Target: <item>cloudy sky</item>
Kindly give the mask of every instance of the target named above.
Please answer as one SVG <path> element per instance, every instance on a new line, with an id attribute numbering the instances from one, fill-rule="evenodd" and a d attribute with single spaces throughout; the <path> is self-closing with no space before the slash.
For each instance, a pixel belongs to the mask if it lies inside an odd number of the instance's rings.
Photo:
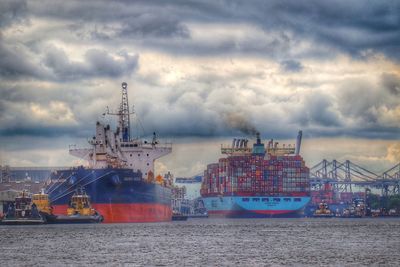
<path id="1" fill-rule="evenodd" d="M 303 155 L 310 166 L 325 158 L 349 159 L 380 172 L 400 161 L 400 1 L 392 1 L 127 1 L 41 1 L 1 0 L 0 5 L 0 161 L 15 166 L 63 166 L 76 163 L 75 159 L 67 155 L 68 145 L 75 143 L 84 145 L 87 137 L 93 134 L 95 121 L 99 119 L 107 106 L 117 107 L 120 97 L 120 83 L 126 81 L 129 87 L 129 102 L 133 104 L 143 127 L 134 128 L 135 135 L 147 136 L 155 130 L 165 140 L 175 143 L 173 154 L 158 161 L 159 171 L 171 170 L 178 175 L 192 175 L 201 171 L 206 164 L 218 159 L 220 143 L 228 142 L 232 136 L 251 136 L 256 129 L 265 137 L 293 142 L 299 128 L 304 131 Z"/>

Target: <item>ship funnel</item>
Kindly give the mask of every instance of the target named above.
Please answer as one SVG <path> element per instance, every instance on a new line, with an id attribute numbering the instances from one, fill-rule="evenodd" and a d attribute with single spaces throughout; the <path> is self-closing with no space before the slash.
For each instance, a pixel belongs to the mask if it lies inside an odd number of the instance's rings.
<path id="1" fill-rule="evenodd" d="M 300 154 L 301 143 L 302 139 L 302 131 L 299 131 L 298 134 L 296 142 L 295 154 L 298 155 Z"/>
<path id="2" fill-rule="evenodd" d="M 258 131 L 256 134 L 257 144 L 261 144 L 260 134 Z"/>
<path id="3" fill-rule="evenodd" d="M 263 143 L 261 143 L 260 133 L 258 131 L 256 134 L 256 138 L 257 140 L 255 144 L 253 144 L 253 154 L 262 155 L 264 156 L 265 154 L 265 148 Z"/>
<path id="4" fill-rule="evenodd" d="M 245 140 L 246 139 L 241 139 L 240 146 L 240 148 L 244 148 Z"/>
<path id="5" fill-rule="evenodd" d="M 240 139 L 237 139 L 236 142 L 236 148 L 239 148 L 240 146 Z"/>

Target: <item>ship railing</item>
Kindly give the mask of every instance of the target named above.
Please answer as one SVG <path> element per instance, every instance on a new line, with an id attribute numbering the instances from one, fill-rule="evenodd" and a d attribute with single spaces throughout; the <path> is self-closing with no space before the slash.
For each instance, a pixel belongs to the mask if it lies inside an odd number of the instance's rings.
<path id="1" fill-rule="evenodd" d="M 147 147 L 152 148 L 150 147 L 168 148 L 172 148 L 172 143 L 158 143 L 154 144 L 150 142 L 146 142 L 146 141 L 144 142 L 121 142 L 121 147 L 124 148 L 131 147 L 129 148 L 143 147 Z"/>
<path id="2" fill-rule="evenodd" d="M 293 147 L 277 147 L 275 148 L 266 148 L 266 153 L 274 155 L 285 155 L 294 154 L 295 152 L 295 148 Z"/>
<path id="3" fill-rule="evenodd" d="M 266 148 L 265 151 L 266 153 L 274 155 L 287 155 L 294 154 L 295 152 L 295 148 L 293 147 L 278 147 L 274 148 Z M 248 147 L 243 147 L 239 148 L 235 147 L 227 147 L 221 146 L 221 153 L 224 154 L 243 154 L 250 153 L 252 152 L 252 148 Z"/>
<path id="4" fill-rule="evenodd" d="M 10 167 L 10 170 L 13 171 L 40 171 L 42 170 L 47 171 L 62 170 L 66 170 L 70 167 L 64 167 L 66 166 L 60 167 L 54 166 L 56 167 Z"/>
<path id="5" fill-rule="evenodd" d="M 221 153 L 224 154 L 236 154 L 251 153 L 252 151 L 252 149 L 248 147 L 236 148 L 238 147 L 227 147 L 221 146 Z"/>
<path id="6" fill-rule="evenodd" d="M 150 143 L 146 143 L 141 146 L 144 147 L 153 148 L 153 147 L 157 148 L 172 149 L 172 143 L 160 143 L 154 144 Z"/>

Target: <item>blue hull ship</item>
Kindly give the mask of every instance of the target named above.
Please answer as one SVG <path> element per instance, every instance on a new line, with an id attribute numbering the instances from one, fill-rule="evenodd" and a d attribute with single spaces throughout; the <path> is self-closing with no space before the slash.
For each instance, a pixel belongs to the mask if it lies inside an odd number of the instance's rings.
<path id="1" fill-rule="evenodd" d="M 259 196 L 255 197 L 239 196 L 223 196 L 219 197 L 203 197 L 203 201 L 209 215 L 214 216 L 248 218 L 284 217 L 297 217 L 302 216 L 305 207 L 311 198 L 309 197 L 276 196 Z"/>
<path id="2" fill-rule="evenodd" d="M 97 210 L 104 218 L 104 222 L 108 223 L 125 222 L 149 222 L 170 221 L 172 216 L 170 204 L 171 202 L 171 190 L 167 187 L 155 183 L 151 183 L 143 180 L 140 172 L 135 172 L 130 169 L 117 169 L 113 168 L 97 169 L 88 169 L 83 167 L 69 170 L 62 170 L 52 174 L 51 183 L 46 190 L 52 205 L 54 214 L 65 214 L 71 198 L 75 191 L 83 188 L 90 197 L 93 208 Z"/>
<path id="3" fill-rule="evenodd" d="M 118 123 L 114 131 L 110 125 L 100 121 L 96 121 L 94 137 L 88 139 L 88 147 L 80 148 L 70 144 L 69 153 L 87 162 L 86 167 L 80 167 L 70 170 L 60 170 L 52 174 L 51 181 L 46 191 L 53 206 L 53 213 L 62 215 L 66 213 L 72 194 L 82 187 L 91 199 L 92 206 L 103 216 L 106 223 L 121 222 L 153 222 L 170 221 L 172 216 L 171 201 L 171 183 L 170 176 L 155 175 L 154 170 L 155 160 L 170 153 L 172 149 L 171 144 L 161 144 L 154 131 L 152 141 L 143 140 L 139 138 L 131 138 L 130 116 L 127 85 L 124 81 L 122 85 L 122 96 L 119 108 L 115 113 L 108 110 L 104 115 L 118 116 Z"/>
<path id="4" fill-rule="evenodd" d="M 256 133 L 256 141 L 252 147 L 247 147 L 248 139 L 234 139 L 231 146 L 221 146 L 221 152 L 229 156 L 225 158 L 220 158 L 217 163 L 210 163 L 204 173 L 204 178 L 202 182 L 201 195 L 205 206 L 210 216 L 238 217 L 256 218 L 261 217 L 296 217 L 304 215 L 304 210 L 310 199 L 309 169 L 300 155 L 300 148 L 302 133 L 300 130 L 296 146 L 286 145 L 280 146 L 271 139 L 266 146 L 261 141 L 260 134 Z"/>

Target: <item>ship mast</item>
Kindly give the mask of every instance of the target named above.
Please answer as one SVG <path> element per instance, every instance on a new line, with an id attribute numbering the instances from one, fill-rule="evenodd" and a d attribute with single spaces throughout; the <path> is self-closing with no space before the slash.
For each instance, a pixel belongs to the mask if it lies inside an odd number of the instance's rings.
<path id="1" fill-rule="evenodd" d="M 119 126 L 122 131 L 122 141 L 126 142 L 130 141 L 130 115 L 128 102 L 127 83 L 123 81 L 122 86 L 122 98 L 119 115 Z"/>
<path id="2" fill-rule="evenodd" d="M 118 116 L 118 125 L 116 133 L 119 137 L 121 142 L 128 142 L 131 140 L 130 133 L 130 114 L 133 114 L 129 112 L 128 96 L 127 87 L 127 83 L 123 81 L 122 86 L 122 97 L 120 105 L 120 107 L 117 113 L 113 113 L 109 111 L 107 106 L 107 110 L 105 114 L 110 115 L 114 115 Z"/>

